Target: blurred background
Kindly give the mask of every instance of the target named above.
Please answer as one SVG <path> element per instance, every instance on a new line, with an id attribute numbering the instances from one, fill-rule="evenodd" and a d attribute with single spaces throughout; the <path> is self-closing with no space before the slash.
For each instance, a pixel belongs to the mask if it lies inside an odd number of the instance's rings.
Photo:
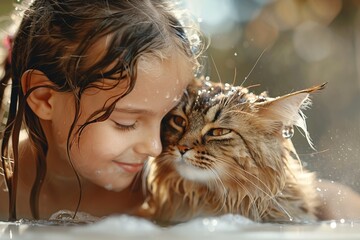
<path id="1" fill-rule="evenodd" d="M 266 91 L 273 97 L 327 82 L 326 89 L 312 96 L 313 107 L 306 111 L 308 128 L 316 150 L 311 149 L 300 132 L 296 131 L 293 141 L 304 164 L 307 168 L 317 172 L 319 177 L 344 183 L 360 192 L 360 43 L 360 1 L 350 0 L 274 0 L 184 0 L 186 5 L 196 17 L 202 30 L 211 40 L 211 45 L 206 54 L 208 58 L 209 78 L 214 81 L 233 82 L 234 78 L 239 85 L 245 80 L 244 86 L 259 84 L 261 85 L 252 89 L 256 94 Z M 14 9 L 13 4 L 14 0 L 0 0 L 0 30 L 2 35 L 7 34 L 7 26 L 10 22 L 10 14 Z"/>

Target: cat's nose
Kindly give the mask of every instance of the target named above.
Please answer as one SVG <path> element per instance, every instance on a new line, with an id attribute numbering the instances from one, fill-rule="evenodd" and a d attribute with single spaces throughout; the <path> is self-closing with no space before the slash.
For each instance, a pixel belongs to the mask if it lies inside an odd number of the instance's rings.
<path id="1" fill-rule="evenodd" d="M 178 145 L 178 147 L 177 145 L 178 149 L 181 154 L 182 155 L 184 155 L 189 149 L 190 151 L 190 147 L 189 147 L 185 145 Z"/>

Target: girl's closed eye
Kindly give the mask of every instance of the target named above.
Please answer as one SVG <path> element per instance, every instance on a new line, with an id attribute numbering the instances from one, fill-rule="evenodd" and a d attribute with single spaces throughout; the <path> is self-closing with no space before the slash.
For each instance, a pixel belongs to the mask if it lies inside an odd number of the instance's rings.
<path id="1" fill-rule="evenodd" d="M 137 122 L 138 121 L 131 121 L 133 122 L 129 121 L 118 121 L 112 120 L 115 124 L 116 128 L 118 128 L 118 129 L 126 131 L 133 130 L 136 128 Z"/>

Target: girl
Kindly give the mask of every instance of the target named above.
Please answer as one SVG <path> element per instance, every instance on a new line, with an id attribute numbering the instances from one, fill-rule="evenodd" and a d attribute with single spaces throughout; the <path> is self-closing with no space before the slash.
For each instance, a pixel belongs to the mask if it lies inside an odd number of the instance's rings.
<path id="1" fill-rule="evenodd" d="M 184 26 L 185 18 L 180 18 L 172 6 L 164 0 L 32 0 L 28 7 L 23 0 L 23 7 L 27 7 L 14 39 L 8 38 L 9 55 L 4 62 L 5 74 L 1 80 L 0 95 L 2 102 L 1 112 L 6 112 L 1 149 L 1 159 L 4 178 L 2 182 L 6 191 L 0 191 L 0 219 L 14 220 L 21 218 L 47 219 L 55 212 L 61 209 L 86 212 L 99 217 L 117 213 L 128 213 L 142 203 L 142 193 L 133 189 L 131 184 L 148 157 L 156 157 L 161 151 L 160 135 L 159 131 L 161 119 L 176 104 L 198 65 L 197 56 L 204 49 L 197 32 L 189 22 Z M 353 207 L 360 197 L 348 188 L 346 198 L 336 201 L 339 189 L 347 189 L 339 185 L 322 182 L 318 187 L 322 189 L 324 203 L 321 215 L 323 219 L 342 218 L 355 218 L 359 216 L 359 206 Z"/>
<path id="2" fill-rule="evenodd" d="M 11 45 L 12 53 L 5 61 L 6 72 L 1 82 L 0 98 L 5 101 L 6 89 L 11 90 L 10 99 L 8 113 L 1 149 L 2 166 L 6 191 L 0 191 L 0 218 L 12 220 L 23 218 L 47 219 L 53 213 L 61 209 L 83 211 L 99 217 L 115 213 L 128 213 L 142 201 L 141 194 L 131 189 L 131 183 L 149 157 L 155 157 L 161 153 L 160 130 L 161 119 L 179 100 L 188 82 L 192 79 L 197 63 L 197 53 L 201 52 L 202 47 L 195 29 L 183 27 L 172 5 L 161 0 L 96 0 L 92 1 L 76 0 L 33 0 L 26 11 Z"/>

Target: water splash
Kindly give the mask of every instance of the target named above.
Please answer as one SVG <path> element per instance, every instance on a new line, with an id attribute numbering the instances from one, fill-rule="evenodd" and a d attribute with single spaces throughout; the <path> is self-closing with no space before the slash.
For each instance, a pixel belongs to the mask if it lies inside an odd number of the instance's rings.
<path id="1" fill-rule="evenodd" d="M 293 137 L 294 133 L 294 129 L 293 126 L 284 126 L 283 130 L 282 131 L 282 135 L 285 139 L 289 139 Z"/>

